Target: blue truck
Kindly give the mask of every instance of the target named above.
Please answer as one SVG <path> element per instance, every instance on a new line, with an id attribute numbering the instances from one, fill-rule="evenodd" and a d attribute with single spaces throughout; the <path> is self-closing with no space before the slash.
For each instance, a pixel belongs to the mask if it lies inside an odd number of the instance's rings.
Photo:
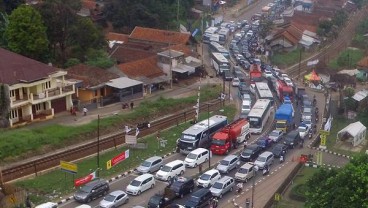
<path id="1" fill-rule="evenodd" d="M 284 131 L 286 133 L 288 129 L 288 126 L 290 126 L 293 120 L 294 112 L 294 111 L 293 107 L 291 103 L 285 103 L 281 105 L 280 105 L 275 114 L 276 125 L 276 129 Z"/>

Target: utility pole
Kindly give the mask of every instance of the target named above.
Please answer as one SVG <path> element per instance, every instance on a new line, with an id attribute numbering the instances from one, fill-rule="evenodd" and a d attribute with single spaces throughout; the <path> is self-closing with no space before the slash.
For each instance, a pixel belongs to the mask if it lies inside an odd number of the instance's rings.
<path id="1" fill-rule="evenodd" d="M 297 80 L 299 80 L 301 72 L 301 65 L 302 53 L 302 49 L 300 49 L 299 54 L 299 60 L 298 71 L 298 75 Z"/>
<path id="2" fill-rule="evenodd" d="M 180 33 L 180 29 L 179 16 L 179 7 L 180 3 L 179 5 L 180 1 L 181 0 L 177 0 L 177 19 L 179 30 Z"/>
<path id="3" fill-rule="evenodd" d="M 99 178 L 100 163 L 100 159 L 99 155 L 100 151 L 100 145 L 99 147 L 100 143 L 100 115 L 98 115 L 97 126 L 98 127 L 97 130 L 97 175 Z"/>

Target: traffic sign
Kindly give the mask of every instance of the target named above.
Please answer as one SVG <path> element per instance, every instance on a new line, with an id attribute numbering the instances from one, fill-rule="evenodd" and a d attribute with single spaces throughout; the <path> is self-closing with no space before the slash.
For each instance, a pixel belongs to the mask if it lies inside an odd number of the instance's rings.
<path id="1" fill-rule="evenodd" d="M 76 164 L 69 162 L 64 161 L 60 161 L 60 168 L 64 171 L 74 174 L 76 174 L 78 172 L 78 168 Z"/>
<path id="2" fill-rule="evenodd" d="M 281 199 L 281 194 L 277 193 L 275 193 L 275 201 L 280 201 Z"/>

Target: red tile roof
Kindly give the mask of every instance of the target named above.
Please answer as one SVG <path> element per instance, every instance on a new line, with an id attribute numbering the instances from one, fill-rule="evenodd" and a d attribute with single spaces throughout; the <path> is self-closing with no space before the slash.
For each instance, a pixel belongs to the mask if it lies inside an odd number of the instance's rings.
<path id="1" fill-rule="evenodd" d="M 158 57 L 155 56 L 151 57 L 135 61 L 118 65 L 118 66 L 122 72 L 130 78 L 135 79 L 133 78 L 142 77 L 153 78 L 158 77 L 164 75 L 164 72 L 158 67 L 157 62 L 157 58 Z"/>
<path id="2" fill-rule="evenodd" d="M 368 56 L 365 57 L 358 62 L 357 65 L 357 66 L 365 68 L 368 68 Z"/>
<path id="3" fill-rule="evenodd" d="M 94 10 L 96 8 L 96 4 L 98 4 L 93 0 L 82 0 L 82 7 L 85 8 L 89 9 L 90 10 Z"/>
<path id="4" fill-rule="evenodd" d="M 59 69 L 37 61 L 23 56 L 4 49 L 0 47 L 0 83 L 4 83 L 10 85 L 21 83 L 33 82 L 42 79 L 46 78 L 50 75 L 60 70 Z"/>
<path id="5" fill-rule="evenodd" d="M 120 63 L 126 63 L 143 59 L 154 56 L 156 56 L 156 52 L 152 51 L 152 50 L 149 46 L 145 46 L 147 50 L 144 49 L 142 45 L 132 44 L 122 44 L 124 45 L 118 45 L 115 49 L 114 48 L 110 56 Z"/>
<path id="6" fill-rule="evenodd" d="M 303 33 L 303 31 L 302 31 L 293 25 L 290 25 L 284 29 L 281 30 L 274 35 L 273 39 L 283 38 L 281 37 L 283 37 L 289 41 L 293 44 L 295 45 L 296 44 L 301 40 Z"/>
<path id="7" fill-rule="evenodd" d="M 83 86 L 84 88 L 88 88 L 100 85 L 105 83 L 112 79 L 119 78 L 119 76 L 118 75 L 107 71 L 107 70 L 96 67 L 90 66 L 83 64 L 79 64 L 74 66 L 67 69 L 68 73 L 68 77 L 80 80 L 84 81 L 83 82 Z"/>
<path id="8" fill-rule="evenodd" d="M 114 41 L 112 40 L 119 41 L 128 42 L 128 39 L 129 35 L 125 34 L 110 32 L 106 35 L 106 39 L 110 41 Z"/>
<path id="9" fill-rule="evenodd" d="M 176 44 L 185 44 L 189 41 L 190 35 L 191 34 L 187 34 L 178 32 L 149 28 L 145 28 L 136 26 L 130 35 L 129 38 L 134 39 L 159 43 Z"/>

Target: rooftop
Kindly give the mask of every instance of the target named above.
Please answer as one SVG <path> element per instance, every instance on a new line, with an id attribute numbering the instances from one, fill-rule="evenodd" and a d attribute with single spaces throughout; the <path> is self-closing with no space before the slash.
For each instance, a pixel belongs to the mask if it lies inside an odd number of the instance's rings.
<path id="1" fill-rule="evenodd" d="M 165 75 L 163 71 L 158 67 L 157 62 L 157 56 L 147 58 L 138 60 L 127 63 L 119 64 L 118 66 L 123 73 L 125 74 L 129 77 L 135 79 L 133 78 L 142 77 L 153 78 Z"/>
<path id="2" fill-rule="evenodd" d="M 131 39 L 135 39 L 147 41 L 160 43 L 175 44 L 185 44 L 189 41 L 190 35 L 190 34 L 171 31 L 155 29 L 151 28 L 145 28 L 136 26 L 132 32 L 129 37 Z"/>

